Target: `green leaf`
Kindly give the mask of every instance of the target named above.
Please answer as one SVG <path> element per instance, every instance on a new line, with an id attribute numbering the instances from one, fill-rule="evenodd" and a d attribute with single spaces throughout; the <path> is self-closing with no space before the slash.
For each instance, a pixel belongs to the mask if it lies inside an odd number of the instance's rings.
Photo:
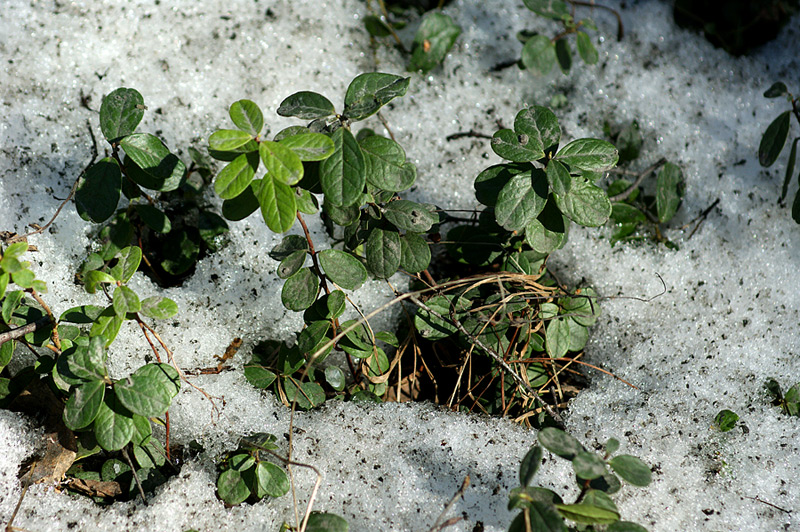
<path id="1" fill-rule="evenodd" d="M 420 71 L 424 74 L 431 70 L 442 62 L 461 32 L 461 28 L 448 16 L 435 11 L 429 11 L 424 15 L 421 23 L 415 35 L 412 47 L 412 54 L 408 67 L 408 71 Z"/>
<path id="2" fill-rule="evenodd" d="M 270 176 L 278 182 L 288 185 L 294 185 L 302 179 L 303 175 L 303 165 L 298 155 L 288 147 L 280 143 L 269 141 L 262 141 L 259 145 L 259 154 Z"/>
<path id="3" fill-rule="evenodd" d="M 116 279 L 109 274 L 98 270 L 93 270 L 86 273 L 84 280 L 85 289 L 89 294 L 95 293 L 99 284 L 111 284 L 116 283 Z"/>
<path id="4" fill-rule="evenodd" d="M 438 216 L 428 206 L 406 200 L 397 200 L 387 203 L 383 214 L 387 220 L 401 230 L 421 233 L 430 230 L 434 223 L 438 223 Z"/>
<path id="5" fill-rule="evenodd" d="M 549 320 L 546 329 L 546 351 L 551 358 L 561 358 L 568 352 L 570 336 L 569 329 L 569 324 L 566 319 L 559 318 Z"/>
<path id="6" fill-rule="evenodd" d="M 287 309 L 295 311 L 300 311 L 309 307 L 316 299 L 319 289 L 319 280 L 310 268 L 303 268 L 286 280 L 282 289 L 281 296 L 282 303 Z"/>
<path id="7" fill-rule="evenodd" d="M 428 268 L 431 260 L 431 252 L 429 244 L 426 240 L 416 233 L 409 232 L 400 237 L 401 253 L 400 268 L 410 273 L 418 273 Z"/>
<path id="8" fill-rule="evenodd" d="M 136 372 L 128 377 L 115 382 L 114 391 L 120 402 L 129 410 L 146 418 L 162 416 L 170 406 L 171 397 L 167 388 L 158 380 L 149 375 Z"/>
<path id="9" fill-rule="evenodd" d="M 643 139 L 638 122 L 635 120 L 626 125 L 619 134 L 616 140 L 617 147 L 619 152 L 620 161 L 630 161 L 639 157 L 643 143 Z"/>
<path id="10" fill-rule="evenodd" d="M 63 419 L 66 426 L 72 430 L 79 430 L 88 426 L 93 422 L 99 411 L 105 394 L 105 383 L 101 380 L 94 380 L 81 384 L 73 389 L 65 405 L 63 413 Z"/>
<path id="11" fill-rule="evenodd" d="M 103 339 L 96 337 L 90 339 L 89 345 L 78 345 L 64 352 L 58 360 L 60 364 L 59 372 L 69 384 L 78 384 L 82 382 L 104 381 L 107 375 L 107 371 L 105 363 L 106 357 Z"/>
<path id="12" fill-rule="evenodd" d="M 582 451 L 577 454 L 572 461 L 573 468 L 577 477 L 586 480 L 591 480 L 602 476 L 607 473 L 606 464 L 599 456 L 593 453 Z"/>
<path id="13" fill-rule="evenodd" d="M 344 372 L 339 368 L 335 366 L 329 366 L 325 368 L 324 373 L 326 381 L 329 385 L 337 391 L 343 391 L 346 383 L 345 378 Z"/>
<path id="14" fill-rule="evenodd" d="M 560 496 L 551 490 L 535 486 L 521 486 L 511 490 L 509 494 L 508 510 L 527 508 L 530 507 L 530 503 L 535 502 L 539 502 L 548 505 L 559 504 L 563 502 Z"/>
<path id="15" fill-rule="evenodd" d="M 296 251 L 300 250 L 305 251 L 309 251 L 308 242 L 303 236 L 297 235 L 288 235 L 281 240 L 281 242 L 272 249 L 269 253 L 270 258 L 277 261 L 281 261 Z"/>
<path id="16" fill-rule="evenodd" d="M 301 382 L 299 390 L 295 380 L 286 378 L 284 382 L 285 391 L 287 400 L 291 402 L 296 402 L 297 406 L 302 409 L 307 410 L 322 404 L 325 400 L 325 393 L 321 386 L 314 382 Z"/>
<path id="17" fill-rule="evenodd" d="M 556 455 L 569 460 L 573 460 L 577 454 L 585 450 L 578 440 L 563 430 L 552 427 L 547 427 L 540 430 L 538 434 L 538 438 L 541 445 Z"/>
<path id="18" fill-rule="evenodd" d="M 583 349 L 588 341 L 589 335 L 588 328 L 580 325 L 570 317 L 564 319 L 566 319 L 569 325 L 569 332 L 570 336 L 569 340 L 568 351 L 577 352 Z"/>
<path id="19" fill-rule="evenodd" d="M 58 321 L 63 322 L 86 324 L 93 323 L 102 313 L 105 309 L 101 307 L 93 305 L 83 305 L 70 308 L 62 313 Z"/>
<path id="20" fill-rule="evenodd" d="M 217 480 L 217 488 L 219 496 L 226 504 L 233 506 L 238 505 L 245 501 L 251 494 L 250 490 L 238 470 L 229 469 L 221 473 Z"/>
<path id="21" fill-rule="evenodd" d="M 295 195 L 296 206 L 298 211 L 307 214 L 316 214 L 320 208 L 316 197 L 308 191 L 298 186 L 293 188 Z"/>
<path id="22" fill-rule="evenodd" d="M 570 167 L 571 171 L 579 170 L 593 172 L 599 172 L 608 170 L 616 165 L 618 158 L 618 153 L 616 148 L 609 142 L 597 139 L 584 138 L 575 140 L 571 142 L 558 151 L 555 158 Z"/>
<path id="23" fill-rule="evenodd" d="M 79 211 L 85 212 L 93 222 L 100 223 L 111 217 L 115 211 L 120 198 L 122 173 L 116 159 L 107 157 L 92 165 L 87 171 L 75 194 L 75 201 Z"/>
<path id="24" fill-rule="evenodd" d="M 2 259 L 17 259 L 21 258 L 24 253 L 28 250 L 28 244 L 25 242 L 17 242 L 9 245 L 6 249 L 2 251 Z"/>
<path id="25" fill-rule="evenodd" d="M 714 424 L 718 427 L 721 432 L 726 432 L 732 430 L 735 426 L 739 419 L 739 416 L 731 410 L 724 409 L 717 414 L 714 419 Z M 620 476 L 625 477 L 620 472 Z"/>
<path id="26" fill-rule="evenodd" d="M 222 206 L 222 213 L 225 218 L 232 221 L 239 221 L 249 216 L 259 208 L 259 203 L 254 191 L 260 187 L 261 179 L 251 181 L 249 186 L 244 189 L 240 194 L 233 198 L 224 200 Z"/>
<path id="27" fill-rule="evenodd" d="M 776 82 L 768 89 L 763 93 L 764 97 L 769 98 L 774 98 L 781 97 L 789 93 L 786 85 L 782 82 Z"/>
<path id="28" fill-rule="evenodd" d="M 502 189 L 498 195 L 495 207 L 495 214 L 497 223 L 509 231 L 520 231 L 543 210 L 546 203 L 548 194 L 547 187 L 547 179 L 545 173 L 539 169 L 533 169 L 530 173 L 526 172 L 512 176 L 508 182 Z"/>
<path id="29" fill-rule="evenodd" d="M 335 147 L 331 138 L 326 135 L 319 133 L 308 132 L 285 137 L 280 140 L 280 145 L 287 147 L 302 161 L 320 161 L 329 157 L 334 151 Z"/>
<path id="30" fill-rule="evenodd" d="M 253 139 L 253 135 L 243 130 L 238 130 L 222 129 L 216 131 L 210 135 L 208 142 L 210 150 L 223 151 L 233 151 L 248 143 Z"/>
<path id="31" fill-rule="evenodd" d="M 555 42 L 555 51 L 557 60 L 562 73 L 568 74 L 572 65 L 572 51 L 566 38 L 561 38 Z"/>
<path id="32" fill-rule="evenodd" d="M 623 521 L 618 521 L 609 525 L 606 530 L 608 532 L 648 532 L 647 529 L 638 524 L 633 522 Z"/>
<path id="33" fill-rule="evenodd" d="M 124 318 L 116 314 L 113 309 L 113 306 L 108 306 L 103 312 L 94 322 L 90 330 L 90 337 L 94 338 L 97 337 L 102 338 L 105 343 L 106 347 L 112 343 L 116 337 L 124 320 Z"/>
<path id="34" fill-rule="evenodd" d="M 333 205 L 326 196 L 323 202 L 323 212 L 328 215 L 331 221 L 338 225 L 345 227 L 351 225 L 359 219 L 361 212 L 357 203 L 342 207 Z"/>
<path id="35" fill-rule="evenodd" d="M 305 263 L 307 256 L 307 252 L 304 250 L 298 250 L 283 259 L 277 269 L 277 274 L 280 279 L 286 279 L 298 271 Z"/>
<path id="36" fill-rule="evenodd" d="M 107 451 L 114 451 L 122 449 L 133 437 L 135 430 L 132 414 L 118 400 L 112 391 L 106 395 L 94 420 L 94 434 L 101 447 Z"/>
<path id="37" fill-rule="evenodd" d="M 650 469 L 642 460 L 630 455 L 619 455 L 612 458 L 609 463 L 612 469 L 622 478 L 629 483 L 635 486 L 645 487 L 650 484 L 652 477 Z"/>
<path id="38" fill-rule="evenodd" d="M 541 16 L 555 20 L 566 20 L 571 19 L 570 9 L 568 3 L 561 0 L 522 0 L 527 8 Z"/>
<path id="39" fill-rule="evenodd" d="M 117 253 L 118 262 L 110 272 L 116 280 L 124 283 L 128 282 L 133 275 L 138 269 L 142 259 L 142 250 L 137 246 L 128 246 Z"/>
<path id="40" fill-rule="evenodd" d="M 379 38 L 391 35 L 391 30 L 380 18 L 373 15 L 368 15 L 363 18 L 364 22 L 365 28 L 370 35 Z"/>
<path id="41" fill-rule="evenodd" d="M 398 232 L 375 227 L 370 233 L 365 244 L 365 250 L 367 267 L 374 276 L 380 279 L 385 279 L 390 277 L 396 272 L 400 265 L 401 253 L 400 236 Z"/>
<path id="42" fill-rule="evenodd" d="M 435 296 L 425 302 L 425 305 L 445 318 L 446 321 L 440 319 L 422 308 L 417 309 L 414 319 L 414 323 L 415 327 L 422 337 L 429 340 L 435 340 L 449 337 L 457 332 L 457 328 L 449 321 L 451 308 L 451 303 L 454 296 Z"/>
<path id="43" fill-rule="evenodd" d="M 547 75 L 551 70 L 556 61 L 555 45 L 551 42 L 549 38 L 543 35 L 534 35 L 523 46 L 521 57 L 524 67 L 536 75 Z"/>
<path id="44" fill-rule="evenodd" d="M 0 372 L 9 363 L 13 354 L 15 348 L 16 340 L 9 340 L 0 345 Z"/>
<path id="45" fill-rule="evenodd" d="M 800 192 L 795 197 L 792 207 L 792 218 L 796 223 L 800 224 Z"/>
<path id="46" fill-rule="evenodd" d="M 521 486 L 528 486 L 542 462 L 543 454 L 542 448 L 538 445 L 533 445 L 531 448 L 522 460 L 520 464 L 519 477 Z"/>
<path id="47" fill-rule="evenodd" d="M 144 223 L 151 229 L 159 233 L 165 234 L 171 232 L 171 222 L 167 215 L 155 206 L 148 204 L 134 204 L 134 209 Z"/>
<path id="48" fill-rule="evenodd" d="M 180 390 L 181 380 L 179 373 L 173 366 L 163 363 L 152 363 L 141 367 L 136 370 L 135 374 L 157 381 L 167 392 L 170 398 L 174 398 Z"/>
<path id="49" fill-rule="evenodd" d="M 244 192 L 250 185 L 253 179 L 259 163 L 259 158 L 257 153 L 249 153 L 239 155 L 223 168 L 217 176 L 214 183 L 215 191 L 220 198 L 225 199 L 231 199 L 235 198 Z"/>
<path id="50" fill-rule="evenodd" d="M 299 350 L 304 356 L 308 357 L 316 352 L 322 342 L 327 342 L 328 339 L 327 334 L 331 327 L 331 322 L 328 320 L 323 320 L 319 321 L 313 321 L 305 328 L 301 331 L 296 345 Z"/>
<path id="51" fill-rule="evenodd" d="M 136 293 L 131 289 L 126 286 L 116 286 L 113 296 L 113 306 L 115 313 L 119 316 L 124 318 L 127 313 L 133 313 L 138 312 L 141 308 L 141 303 Z"/>
<path id="52" fill-rule="evenodd" d="M 117 459 L 109 459 L 104 462 L 101 469 L 101 479 L 104 481 L 111 481 L 117 479 L 126 473 L 130 473 L 131 469 L 129 465 L 122 461 Z"/>
<path id="53" fill-rule="evenodd" d="M 143 117 L 145 108 L 143 98 L 139 92 L 134 89 L 119 88 L 104 97 L 100 109 L 100 126 L 104 136 L 111 143 L 117 142 L 122 138 L 133 133 Z"/>
<path id="54" fill-rule="evenodd" d="M 172 275 L 180 275 L 187 271 L 197 262 L 200 252 L 200 248 L 202 241 L 198 232 L 181 231 L 177 231 L 170 235 L 169 245 L 162 246 L 162 255 L 163 259 L 160 263 L 161 267 L 166 271 Z"/>
<path id="55" fill-rule="evenodd" d="M 564 523 L 562 518 L 552 503 L 546 503 L 539 501 L 532 501 L 527 506 L 530 526 L 526 525 L 525 513 L 521 512 L 516 516 L 509 527 L 508 532 L 567 532 L 567 528 Z"/>
<path id="56" fill-rule="evenodd" d="M 156 319 L 167 319 L 178 313 L 178 305 L 172 300 L 168 298 L 160 296 L 152 296 L 141 301 L 141 313 L 148 317 Z"/>
<path id="57" fill-rule="evenodd" d="M 776 161 L 785 144 L 789 132 L 791 111 L 786 111 L 778 116 L 768 127 L 763 136 L 759 148 L 759 161 L 762 167 L 769 167 Z"/>
<path id="58" fill-rule="evenodd" d="M 349 524 L 345 519 L 335 514 L 322 512 L 312 512 L 309 517 L 306 528 L 306 532 L 349 532 Z"/>
<path id="59" fill-rule="evenodd" d="M 287 494 L 290 488 L 290 483 L 287 475 L 284 470 L 276 465 L 269 462 L 260 462 L 257 467 L 259 469 L 260 487 L 265 495 L 277 498 Z"/>
<path id="60" fill-rule="evenodd" d="M 274 382 L 277 377 L 276 374 L 262 366 L 251 361 L 250 363 L 244 366 L 244 374 L 248 382 L 255 387 L 262 389 L 266 389 Z"/>
<path id="61" fill-rule="evenodd" d="M 641 210 L 634 206 L 627 203 L 616 202 L 612 204 L 612 211 L 610 217 L 615 224 L 638 224 L 645 223 L 647 220 L 646 216 Z"/>
<path id="62" fill-rule="evenodd" d="M 393 140 L 377 135 L 371 135 L 362 139 L 359 143 L 364 160 L 365 175 L 367 183 L 380 189 L 395 192 L 401 192 L 411 187 L 416 179 L 416 168 L 413 164 L 406 162 L 406 154 L 402 147 Z"/>
<path id="63" fill-rule="evenodd" d="M 474 184 L 476 199 L 482 204 L 490 207 L 494 207 L 497 201 L 497 197 L 502 189 L 514 175 L 531 171 L 531 165 L 527 164 L 507 163 L 503 164 L 491 166 L 482 171 L 476 178 Z"/>
<path id="64" fill-rule="evenodd" d="M 35 279 L 35 273 L 31 270 L 26 269 L 22 269 L 18 271 L 11 274 L 11 280 L 17 285 L 21 288 L 26 289 L 32 288 L 33 283 Z"/>
<path id="65" fill-rule="evenodd" d="M 263 128 L 263 115 L 258 105 L 250 100 L 243 99 L 233 103 L 230 108 L 229 114 L 234 124 L 240 129 L 253 137 L 257 137 Z"/>
<path id="66" fill-rule="evenodd" d="M 270 230 L 277 233 L 288 231 L 292 226 L 297 214 L 295 196 L 290 186 L 274 179 L 270 174 L 266 174 L 254 192 L 260 203 L 262 216 Z"/>
<path id="67" fill-rule="evenodd" d="M 557 205 L 564 214 L 573 221 L 583 226 L 592 227 L 603 225 L 611 215 L 611 204 L 604 190 L 578 177 L 572 179 L 571 191 L 564 196 L 554 195 Z"/>
<path id="68" fill-rule="evenodd" d="M 592 43 L 589 35 L 584 32 L 578 31 L 576 34 L 576 43 L 579 55 L 586 64 L 593 65 L 597 63 L 599 58 L 599 55 L 596 49 Z"/>
<path id="69" fill-rule="evenodd" d="M 320 264 L 325 273 L 328 278 L 342 288 L 349 290 L 356 290 L 361 287 L 367 278 L 367 271 L 363 264 L 356 258 L 350 254 L 338 250 L 330 249 L 321 251 L 318 255 Z"/>
<path id="70" fill-rule="evenodd" d="M 176 188 L 186 172 L 186 166 L 178 157 L 171 153 L 167 147 L 155 136 L 145 133 L 126 136 L 120 143 L 126 154 L 135 164 L 147 174 L 161 181 L 165 184 L 169 182 L 169 186 L 160 186 L 154 189 L 165 191 Z M 146 184 L 141 184 L 147 188 L 152 188 Z"/>
<path id="71" fill-rule="evenodd" d="M 656 198 L 658 217 L 660 223 L 665 223 L 673 217 L 677 210 L 683 194 L 683 175 L 680 168 L 676 165 L 668 162 L 662 167 L 657 176 L 656 191 Z"/>
<path id="72" fill-rule="evenodd" d="M 377 112 L 381 107 L 396 97 L 402 97 L 406 92 L 411 79 L 390 74 L 380 73 L 364 73 L 353 79 L 346 92 L 344 102 L 345 107 L 342 114 L 348 119 L 354 121 L 362 120 Z"/>
<path id="73" fill-rule="evenodd" d="M 510 129 L 503 129 L 494 133 L 491 142 L 492 150 L 501 157 L 508 160 L 521 163 L 538 160 L 544 157 L 544 153 L 542 147 L 537 143 L 535 137 L 532 143 L 529 136 L 525 134 L 518 134 L 514 131 Z"/>
<path id="74" fill-rule="evenodd" d="M 552 196 L 550 196 L 543 210 L 535 219 L 531 220 L 525 228 L 525 239 L 534 251 L 539 253 L 548 254 L 562 246 L 566 239 L 567 224 L 562 214 L 556 205 Z"/>
<path id="75" fill-rule="evenodd" d="M 366 182 L 364 157 L 358 144 L 350 131 L 341 127 L 332 134 L 335 150 L 331 156 L 320 163 L 320 183 L 326 200 L 336 206 L 348 206 L 357 202 L 360 198 Z"/>
<path id="76" fill-rule="evenodd" d="M 304 119 L 321 119 L 335 114 L 335 109 L 332 103 L 326 98 L 318 93 L 305 91 L 295 93 L 283 100 L 277 111 L 278 115 L 287 117 L 292 116 Z"/>
<path id="77" fill-rule="evenodd" d="M 551 160 L 547 166 L 546 173 L 548 183 L 554 194 L 558 196 L 564 196 L 570 192 L 572 184 L 572 179 L 566 167 L 560 162 L 556 160 Z"/>
<path id="78" fill-rule="evenodd" d="M 788 192 L 788 188 L 793 174 L 796 159 L 797 147 L 799 141 L 800 143 L 800 137 L 794 139 L 791 149 L 785 172 L 784 183 L 783 181 L 782 192 L 779 201 L 782 202 L 785 198 Z M 0 290 L 0 294 L 2 294 L 2 290 Z"/>
<path id="79" fill-rule="evenodd" d="M 619 513 L 615 511 L 585 503 L 577 503 L 579 504 L 560 505 L 556 505 L 560 513 L 566 518 L 578 523 L 597 524 L 609 524 L 619 520 Z"/>

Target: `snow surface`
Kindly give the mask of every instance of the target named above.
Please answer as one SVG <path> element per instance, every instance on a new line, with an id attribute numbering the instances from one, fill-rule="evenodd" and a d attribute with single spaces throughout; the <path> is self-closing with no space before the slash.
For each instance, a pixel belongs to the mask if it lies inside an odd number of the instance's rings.
<path id="1" fill-rule="evenodd" d="M 602 123 L 638 119 L 646 139 L 641 167 L 663 156 L 681 166 L 688 181 L 684 203 L 666 235 L 680 246 L 679 252 L 651 244 L 608 246 L 609 230 L 572 230 L 568 246 L 554 256 L 552 266 L 566 281 L 588 280 L 602 295 L 648 297 L 661 291 L 660 274 L 668 291 L 656 300 L 609 299 L 587 348 L 587 360 L 613 371 L 640 389 L 600 375 L 570 404 L 568 429 L 590 447 L 616 436 L 622 449 L 654 465 L 654 483 L 645 489 L 626 486 L 616 498 L 624 517 L 656 531 L 798 530 L 800 421 L 767 404 L 762 383 L 773 376 L 786 388 L 800 379 L 799 297 L 792 295 L 800 280 L 800 233 L 787 208 L 776 205 L 787 155 L 768 171 L 757 165 L 757 148 L 762 132 L 786 102 L 761 97 L 772 81 L 782 80 L 798 92 L 800 18 L 795 17 L 778 38 L 747 58 L 732 59 L 699 36 L 674 27 L 668 4 L 654 1 L 607 2 L 621 11 L 628 35 L 616 43 L 614 20 L 600 11 L 595 17 L 601 27 L 600 63 L 592 68 L 576 63 L 571 74 L 538 79 L 513 67 L 491 74 L 493 65 L 520 56 L 515 34 L 521 28 L 555 29 L 512 0 L 455 0 L 446 10 L 465 30 L 442 68 L 412 79 L 410 92 L 384 112 L 395 134 L 420 172 L 413 198 L 451 208 L 475 208 L 471 182 L 480 170 L 499 161 L 483 139 L 444 140 L 448 134 L 473 129 L 492 134 L 498 120 L 508 125 L 523 105 L 547 104 L 555 93 L 566 94 L 569 103 L 557 112 L 566 138 L 602 135 Z M 396 51 L 382 47 L 374 58 L 361 23 L 366 7 L 359 1 L 38 1 L 6 0 L 0 19 L 2 113 L 0 120 L 0 229 L 23 232 L 28 222 L 45 223 L 91 156 L 90 126 L 98 137 L 97 112 L 103 95 L 120 86 L 138 88 L 149 108 L 139 131 L 155 132 L 176 150 L 202 145 L 213 129 L 228 126 L 227 108 L 236 99 L 249 98 L 260 104 L 273 132 L 293 122 L 273 114 L 282 99 L 297 90 L 315 90 L 339 105 L 349 80 L 363 71 L 402 72 L 404 61 Z M 498 419 L 454 414 L 426 404 L 358 405 L 335 403 L 296 417 L 293 455 L 326 473 L 315 508 L 344 515 L 354 530 L 427 530 L 467 473 L 474 482 L 452 512 L 466 519 L 447 530 L 505 530 L 513 516 L 506 508 L 508 490 L 516 485 L 518 461 L 535 440 L 535 433 Z M 88 500 L 38 485 L 30 489 L 14 524 L 29 530 L 275 530 L 282 520 L 293 520 L 291 497 L 228 509 L 215 497 L 213 456 L 235 447 L 239 436 L 264 431 L 282 435 L 288 431 L 288 413 L 273 397 L 248 386 L 240 370 L 193 380 L 211 395 L 226 399 L 217 416 L 201 393 L 185 388 L 171 411 L 174 442 L 199 441 L 207 450 L 158 491 L 146 507 L 137 501 L 101 509 Z M 257 340 L 290 335 L 300 320 L 281 307 L 274 262 L 265 254 L 277 240 L 255 216 L 233 226 L 228 243 L 200 266 L 182 288 L 163 291 L 180 304 L 180 315 L 158 328 L 183 368 L 209 366 L 236 335 L 247 340 L 235 363 L 240 366 Z M 90 244 L 91 228 L 68 206 L 48 233 L 35 237 L 37 274 L 49 284 L 48 302 L 58 311 L 92 300 L 70 281 Z M 20 494 L 17 469 L 43 442 L 34 424 L 17 414 L 0 410 L 0 520 L 7 521 Z M 142 364 L 147 351 L 139 333 L 125 327 L 111 351 L 112 373 L 121 376 Z M 548 459 L 538 474 L 539 482 L 571 497 L 571 470 L 565 461 Z M 724 407 L 739 413 L 742 422 L 725 434 L 710 428 L 713 416 Z M 387 299 L 385 284 L 372 283 L 357 300 L 368 311 Z M 695 235 L 679 228 L 717 199 L 721 200 Z M 304 505 L 314 478 L 301 469 L 297 474 L 299 502 Z M 160 290 L 138 274 L 134 288 L 145 296 Z M 79 104 L 83 95 L 90 97 L 91 112 Z M 317 224 L 314 238 L 326 241 Z"/>

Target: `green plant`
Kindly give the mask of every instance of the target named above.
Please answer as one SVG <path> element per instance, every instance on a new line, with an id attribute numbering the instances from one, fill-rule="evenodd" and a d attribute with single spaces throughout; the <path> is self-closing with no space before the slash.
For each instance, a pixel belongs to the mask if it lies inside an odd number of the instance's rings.
<path id="1" fill-rule="evenodd" d="M 759 148 L 759 163 L 764 167 L 769 167 L 774 164 L 782 151 L 788 137 L 792 115 L 800 125 L 800 98 L 796 97 L 789 93 L 785 84 L 781 82 L 776 82 L 763 95 L 768 98 L 778 98 L 785 97 L 791 106 L 790 110 L 785 111 L 773 120 L 762 137 Z M 796 137 L 792 143 L 787 164 L 781 195 L 778 201 L 782 202 L 786 198 L 793 173 L 796 159 L 798 142 L 800 142 L 800 137 Z M 792 206 L 792 218 L 800 224 L 800 190 L 795 196 Z"/>
<path id="2" fill-rule="evenodd" d="M 217 481 L 217 489 L 220 498 L 228 505 L 237 505 L 247 500 L 257 501 L 267 496 L 279 498 L 290 490 L 290 484 L 288 476 L 284 470 L 270 461 L 265 460 L 263 455 L 278 449 L 275 444 L 276 436 L 269 434 L 256 434 L 242 441 L 238 450 L 227 455 L 220 464 L 221 472 Z"/>
<path id="3" fill-rule="evenodd" d="M 779 406 L 786 415 L 800 416 L 800 383 L 794 384 L 784 395 L 779 384 L 775 379 L 768 379 L 765 386 L 774 406 Z"/>
<path id="4" fill-rule="evenodd" d="M 604 530 L 611 532 L 645 532 L 644 527 L 632 522 L 620 521 L 620 513 L 610 496 L 619 491 L 622 486 L 618 476 L 633 486 L 646 487 L 651 483 L 651 472 L 649 467 L 639 459 L 630 455 L 618 455 L 611 457 L 618 449 L 620 443 L 611 437 L 606 444 L 602 455 L 587 451 L 579 441 L 564 431 L 552 427 L 540 430 L 538 434 L 539 445 L 535 443 L 522 460 L 519 472 L 520 486 L 512 490 L 509 496 L 509 509 L 521 510 L 509 527 L 509 532 L 524 532 L 587 531 Z M 566 504 L 557 493 L 549 489 L 529 485 L 542 462 L 543 454 L 542 447 L 572 463 L 577 486 L 580 491 L 574 503 Z"/>
<path id="5" fill-rule="evenodd" d="M 714 417 L 714 425 L 722 432 L 727 432 L 733 429 L 740 418 L 736 413 L 727 409 L 723 409 Z"/>
<path id="6" fill-rule="evenodd" d="M 592 19 L 586 18 L 575 20 L 575 9 L 578 5 L 607 9 L 616 15 L 618 22 L 618 39 L 622 38 L 622 25 L 620 16 L 612 9 L 589 2 L 573 0 L 524 0 L 525 6 L 538 15 L 559 22 L 562 26 L 561 31 L 553 38 L 527 30 L 516 35 L 523 44 L 520 65 L 537 75 L 547 75 L 557 62 L 564 75 L 570 71 L 573 60 L 573 52 L 567 39 L 568 35 L 575 35 L 575 45 L 579 56 L 588 66 L 598 63 L 599 54 L 586 30 L 598 31 Z"/>

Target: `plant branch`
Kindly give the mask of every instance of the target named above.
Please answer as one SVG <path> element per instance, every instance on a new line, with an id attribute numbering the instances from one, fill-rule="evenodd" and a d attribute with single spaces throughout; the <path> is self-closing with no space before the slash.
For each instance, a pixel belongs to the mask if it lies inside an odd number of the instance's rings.
<path id="1" fill-rule="evenodd" d="M 43 317 L 31 323 L 0 333 L 0 345 L 1 345 L 8 341 L 21 338 L 28 334 L 36 331 L 44 327 L 52 324 L 50 316 L 43 316 Z"/>
<path id="2" fill-rule="evenodd" d="M 666 159 L 662 157 L 652 165 L 640 173 L 634 183 L 626 190 L 609 198 L 610 202 L 616 202 L 623 201 L 631 195 L 639 186 L 644 179 L 650 174 L 655 171 L 667 162 Z"/>
<path id="3" fill-rule="evenodd" d="M 570 0 L 570 4 L 581 6 L 594 8 L 598 8 L 606 10 L 610 12 L 614 15 L 617 20 L 618 25 L 617 36 L 617 40 L 620 41 L 624 38 L 624 28 L 622 20 L 620 14 L 614 9 L 610 7 L 602 5 L 596 4 L 592 1 L 588 2 L 577 0 Z"/>

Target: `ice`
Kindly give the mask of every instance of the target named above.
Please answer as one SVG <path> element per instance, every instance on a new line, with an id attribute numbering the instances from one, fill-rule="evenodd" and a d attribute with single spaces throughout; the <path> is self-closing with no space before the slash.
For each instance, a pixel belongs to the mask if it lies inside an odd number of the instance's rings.
<path id="1" fill-rule="evenodd" d="M 623 517 L 660 532 L 680 530 L 797 530 L 800 420 L 784 416 L 765 399 L 763 381 L 774 376 L 785 389 L 800 380 L 800 337 L 797 333 L 800 234 L 786 207 L 777 205 L 787 155 L 769 170 L 756 162 L 761 134 L 787 102 L 762 98 L 763 91 L 779 79 L 796 92 L 800 19 L 796 16 L 777 39 L 748 57 L 733 59 L 695 34 L 674 27 L 667 2 L 608 2 L 622 13 L 627 35 L 617 43 L 614 19 L 599 11 L 595 16 L 604 37 L 596 67 L 575 63 L 572 73 L 539 79 L 513 67 L 489 74 L 491 68 L 520 54 L 515 32 L 526 27 L 552 33 L 554 27 L 512 0 L 456 0 L 445 9 L 465 29 L 443 67 L 425 76 L 413 75 L 409 93 L 384 112 L 394 134 L 418 167 L 418 186 L 408 197 L 455 209 L 475 208 L 471 182 L 480 170 L 499 161 L 483 139 L 446 140 L 447 135 L 471 129 L 490 134 L 525 105 L 547 105 L 554 94 L 564 94 L 569 102 L 557 112 L 566 139 L 602 135 L 603 123 L 637 119 L 645 137 L 642 167 L 663 156 L 680 165 L 688 182 L 683 204 L 667 235 L 681 248 L 674 252 L 650 243 L 608 245 L 609 230 L 572 230 L 567 247 L 553 256 L 551 267 L 567 282 L 588 281 L 604 296 L 602 318 L 593 330 L 585 360 L 614 372 L 637 388 L 598 373 L 570 406 L 567 427 L 590 448 L 616 436 L 622 450 L 654 465 L 654 483 L 648 488 L 625 487 L 617 498 Z M 35 2 L 8 0 L 0 20 L 2 118 L 0 124 L 0 229 L 22 232 L 28 222 L 45 223 L 93 155 L 89 126 L 98 137 L 97 110 L 103 95 L 120 86 L 138 88 L 149 108 L 139 130 L 157 133 L 187 160 L 186 146 L 202 146 L 213 129 L 228 126 L 227 107 L 241 97 L 258 102 L 273 132 L 296 122 L 273 114 L 282 99 L 298 89 L 322 92 L 340 109 L 347 84 L 358 73 L 375 69 L 401 74 L 404 58 L 387 46 L 373 52 L 361 23 L 366 4 L 354 0 L 273 2 L 173 1 L 107 1 Z M 278 240 L 256 216 L 234 225 L 223 249 L 203 261 L 184 287 L 162 290 L 138 274 L 131 283 L 142 296 L 161 293 L 178 301 L 182 312 L 158 328 L 182 368 L 209 367 L 235 336 L 246 340 L 231 372 L 192 380 L 217 400 L 218 412 L 202 394 L 185 386 L 171 411 L 173 442 L 199 442 L 206 450 L 156 493 L 146 508 L 139 501 L 103 507 L 39 484 L 28 491 L 14 524 L 29 530 L 276 530 L 281 521 L 295 519 L 290 497 L 227 509 L 215 498 L 215 455 L 236 446 L 239 436 L 272 431 L 286 450 L 290 414 L 271 396 L 248 386 L 240 370 L 250 348 L 261 339 L 291 337 L 301 320 L 281 306 L 275 264 L 266 253 Z M 430 405 L 333 403 L 295 418 L 293 457 L 325 472 L 314 509 L 336 512 L 350 520 L 352 530 L 427 530 L 468 473 L 473 482 L 452 513 L 465 519 L 447 530 L 506 530 L 513 516 L 506 508 L 508 490 L 516 485 L 519 460 L 535 440 L 535 433 L 498 419 L 454 414 Z M 67 205 L 49 232 L 31 239 L 37 275 L 49 284 L 48 302 L 58 311 L 93 301 L 71 279 L 91 243 L 91 228 Z M 0 410 L 0 520 L 8 520 L 19 496 L 18 468 L 41 445 L 42 432 L 31 419 Z M 136 329 L 125 327 L 111 351 L 111 372 L 121 377 L 142 364 L 147 350 Z M 548 459 L 536 477 L 541 484 L 573 498 L 571 470 L 563 460 Z M 360 307 L 369 312 L 390 298 L 384 283 L 372 282 L 357 295 Z M 711 428 L 713 416 L 726 407 L 742 418 L 735 430 L 723 434 Z M 298 470 L 298 502 L 304 506 L 315 478 L 308 471 Z M 678 229 L 719 198 L 697 233 Z M 328 245 L 319 223 L 309 227 L 320 246 Z M 382 131 L 376 118 L 364 124 Z"/>

